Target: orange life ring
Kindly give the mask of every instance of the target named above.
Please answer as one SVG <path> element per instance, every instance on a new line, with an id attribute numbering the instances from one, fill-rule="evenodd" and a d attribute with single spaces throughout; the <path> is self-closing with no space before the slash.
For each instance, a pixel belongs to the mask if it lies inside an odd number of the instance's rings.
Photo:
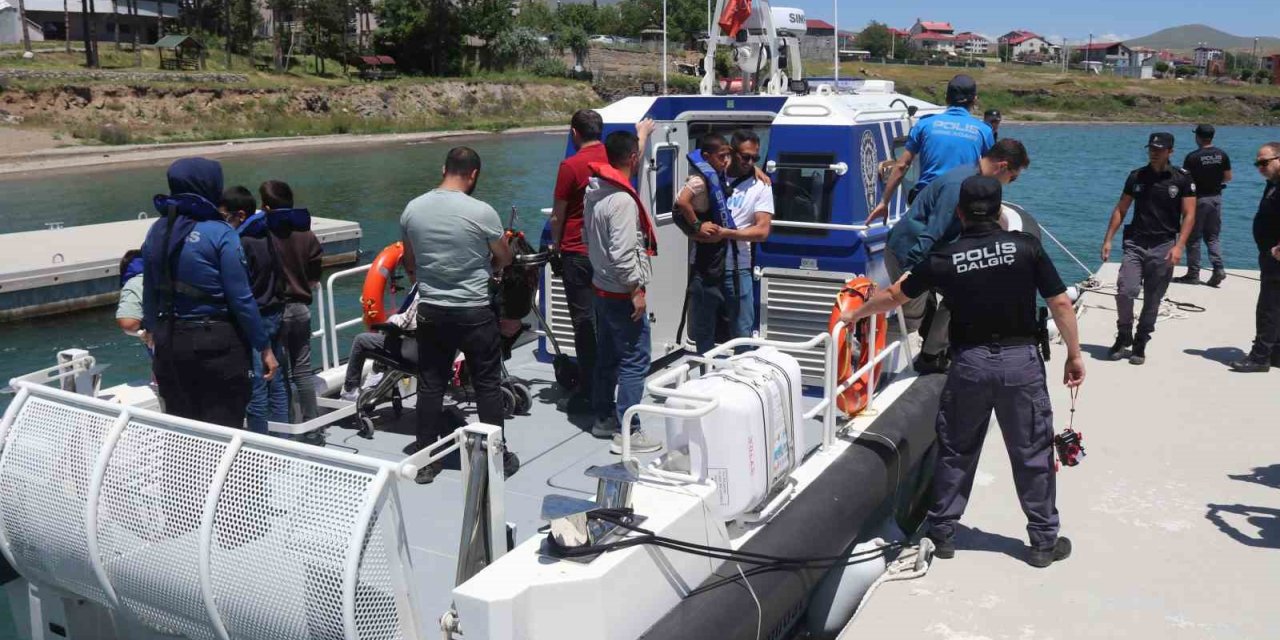
<path id="1" fill-rule="evenodd" d="M 837 337 L 837 385 L 842 386 L 849 380 L 855 371 L 865 366 L 872 356 L 868 341 L 872 318 L 864 318 L 852 327 L 843 327 Z M 874 282 L 865 277 L 857 277 L 848 281 L 838 294 L 829 320 L 828 331 L 833 330 L 844 312 L 851 312 L 859 308 L 868 301 L 875 290 Z M 870 399 L 869 392 L 872 376 L 878 380 L 882 368 L 878 365 L 862 376 L 836 397 L 837 408 L 848 416 L 855 416 L 867 407 Z M 887 324 L 886 317 L 882 314 L 875 316 L 875 353 L 883 352 L 886 344 Z M 850 330 L 859 344 L 856 365 L 851 350 Z"/>
<path id="2" fill-rule="evenodd" d="M 366 276 L 360 299 L 363 321 L 367 327 L 385 322 L 388 317 L 385 306 L 385 294 L 394 273 L 403 257 L 404 247 L 402 242 L 396 242 L 383 249 L 373 261 Z"/>

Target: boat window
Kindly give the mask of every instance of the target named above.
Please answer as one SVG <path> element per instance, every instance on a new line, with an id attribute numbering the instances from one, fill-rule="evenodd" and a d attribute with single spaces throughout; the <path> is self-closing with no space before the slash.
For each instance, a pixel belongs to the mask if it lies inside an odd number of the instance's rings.
<path id="1" fill-rule="evenodd" d="M 835 155 L 827 153 L 783 153 L 778 155 L 773 187 L 775 206 L 774 220 L 781 221 L 827 224 L 831 222 L 832 194 L 836 175 L 828 168 L 837 161 Z M 807 235 L 826 235 L 826 230 L 775 226 L 774 234 Z"/>
<path id="2" fill-rule="evenodd" d="M 670 213 L 673 209 L 677 163 L 681 160 L 677 156 L 678 147 L 664 147 L 655 152 L 655 170 L 652 187 L 653 205 L 652 215 L 656 216 L 661 214 Z"/>

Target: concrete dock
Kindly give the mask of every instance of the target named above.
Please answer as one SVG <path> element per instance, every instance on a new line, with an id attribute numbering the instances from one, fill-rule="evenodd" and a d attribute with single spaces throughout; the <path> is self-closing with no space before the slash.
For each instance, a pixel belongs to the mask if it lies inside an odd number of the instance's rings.
<path id="1" fill-rule="evenodd" d="M 118 298 L 119 261 L 126 251 L 140 247 L 156 217 L 117 222 L 14 233 L 0 235 L 0 322 L 57 314 L 113 304 Z M 313 218 L 313 228 L 324 248 L 326 266 L 353 263 L 358 259 L 362 231 L 358 223 L 324 218 Z"/>
<path id="2" fill-rule="evenodd" d="M 1114 298 L 1100 293 L 1087 293 L 1081 325 L 1087 372 L 1077 405 L 1076 428 L 1084 433 L 1087 456 L 1081 465 L 1058 473 L 1058 501 L 1063 533 L 1075 543 L 1073 556 L 1044 570 L 1024 564 L 1025 519 L 1018 506 L 1003 441 L 994 430 L 988 434 L 971 499 L 958 534 L 954 560 L 936 560 L 925 578 L 883 584 L 841 639 L 1027 640 L 1076 638 L 1269 639 L 1280 637 L 1280 611 L 1274 600 L 1280 573 L 1280 371 L 1239 375 L 1225 365 L 1242 356 L 1253 338 L 1257 271 L 1234 271 L 1220 289 L 1172 284 L 1166 297 L 1204 307 L 1204 312 L 1175 311 L 1159 320 L 1144 366 L 1103 360 L 1115 333 Z M 1058 431 L 1068 423 L 1069 395 L 1061 384 L 1064 349 L 1058 344 L 1047 367 Z M 1109 264 L 1098 277 L 1113 284 L 1117 265 Z"/>

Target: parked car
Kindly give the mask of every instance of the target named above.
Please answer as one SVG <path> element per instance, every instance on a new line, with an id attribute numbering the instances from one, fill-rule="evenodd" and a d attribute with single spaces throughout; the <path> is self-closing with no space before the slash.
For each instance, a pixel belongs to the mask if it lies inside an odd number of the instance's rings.
<path id="1" fill-rule="evenodd" d="M 615 44 L 615 39 L 613 36 L 605 35 L 594 35 L 589 38 L 589 41 L 593 43 L 604 44 Z"/>

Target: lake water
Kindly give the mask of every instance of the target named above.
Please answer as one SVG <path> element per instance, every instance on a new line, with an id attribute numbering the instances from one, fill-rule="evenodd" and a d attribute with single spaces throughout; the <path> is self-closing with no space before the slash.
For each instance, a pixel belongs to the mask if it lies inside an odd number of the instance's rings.
<path id="1" fill-rule="evenodd" d="M 445 151 L 457 141 L 233 157 L 222 160 L 228 185 L 244 184 L 256 193 L 256 185 L 267 178 L 284 179 L 293 186 L 298 202 L 317 215 L 358 221 L 363 227 L 366 261 L 398 236 L 397 220 L 406 202 L 436 184 Z M 1146 135 L 1157 127 L 1122 125 L 1008 125 L 1002 127 L 1002 135 L 1022 139 L 1031 153 L 1032 165 L 1005 193 L 1005 198 L 1023 205 L 1092 268 L 1098 264 L 1097 249 L 1127 172 L 1145 163 Z M 163 167 L 149 166 L 17 180 L 0 180 L 0 233 L 39 229 L 47 222 L 60 221 L 69 226 L 125 219 L 150 209 L 151 195 L 166 191 Z M 0 380 L 52 364 L 57 350 L 73 347 L 89 349 L 112 367 L 104 374 L 108 384 L 148 377 L 148 361 L 137 343 L 115 329 L 112 308 L 0 325 Z M 467 141 L 482 155 L 484 170 L 476 196 L 491 203 L 505 217 L 512 206 L 520 207 L 520 227 L 531 232 L 542 228 L 541 208 L 550 205 L 555 171 L 564 149 L 564 135 L 534 134 Z M 1263 184 L 1251 162 L 1259 145 L 1280 135 L 1272 129 L 1220 126 L 1216 142 L 1234 158 L 1236 180 L 1224 194 L 1223 244 L 1228 267 L 1256 268 L 1249 224 Z M 339 316 L 357 315 L 358 279 L 338 289 Z M 1045 242 L 1067 280 L 1079 280 L 1086 274 L 1056 248 Z M 1191 125 L 1159 127 L 1176 133 L 1178 159 L 1192 148 Z"/>

